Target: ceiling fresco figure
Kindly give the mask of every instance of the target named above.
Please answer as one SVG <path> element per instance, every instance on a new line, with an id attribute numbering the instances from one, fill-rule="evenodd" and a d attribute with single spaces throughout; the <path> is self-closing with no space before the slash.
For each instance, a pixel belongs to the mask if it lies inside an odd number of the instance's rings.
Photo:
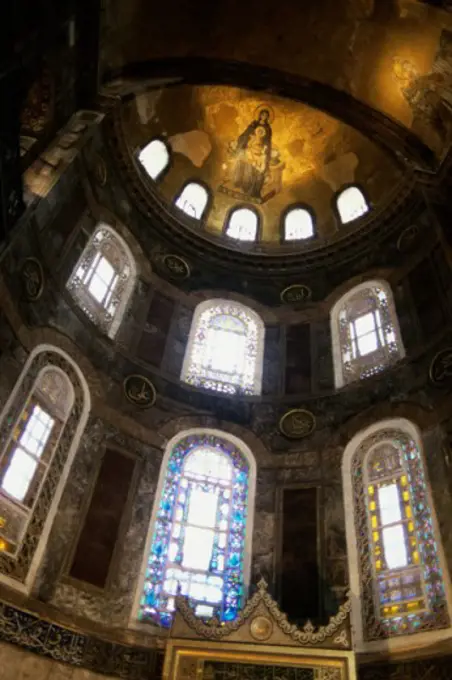
<path id="1" fill-rule="evenodd" d="M 274 112 L 269 106 L 261 105 L 256 109 L 255 118 L 238 137 L 236 141 L 230 142 L 228 149 L 230 160 L 228 176 L 220 187 L 220 191 L 236 197 L 262 203 L 279 193 L 282 187 L 282 174 L 284 166 L 280 159 L 280 154 L 278 150 L 272 143 L 272 129 L 271 125 L 274 119 Z"/>
<path id="2" fill-rule="evenodd" d="M 393 69 L 394 75 L 401 88 L 401 92 L 411 108 L 413 114 L 412 129 L 422 135 L 434 150 L 440 153 L 448 148 L 452 134 L 452 31 L 442 30 L 439 47 L 430 73 L 420 75 L 413 63 L 408 60 L 395 57 L 393 61 Z"/>

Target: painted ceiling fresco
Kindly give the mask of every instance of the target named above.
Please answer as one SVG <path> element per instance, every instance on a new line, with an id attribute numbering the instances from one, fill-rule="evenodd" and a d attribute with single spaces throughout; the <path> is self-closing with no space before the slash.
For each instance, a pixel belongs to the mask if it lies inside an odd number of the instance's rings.
<path id="1" fill-rule="evenodd" d="M 198 0 L 196 4 L 173 0 L 160 4 L 156 14 L 154 4 L 144 0 L 106 0 L 102 70 L 106 79 L 126 65 L 173 57 L 202 57 L 235 61 L 268 67 L 330 85 L 347 93 L 399 121 L 413 131 L 440 156 L 451 140 L 452 120 L 452 14 L 449 0 L 442 3 L 414 0 L 304 0 L 286 0 L 282 4 L 271 0 L 215 0 Z"/>
<path id="2" fill-rule="evenodd" d="M 261 217 L 263 241 L 279 241 L 281 220 L 285 210 L 291 205 L 302 203 L 309 205 L 315 212 L 319 233 L 324 236 L 336 233 L 337 227 L 332 206 L 334 194 L 344 185 L 354 183 L 361 185 L 373 204 L 378 204 L 397 184 L 399 171 L 391 158 L 357 131 L 320 111 L 294 101 L 238 88 L 223 86 L 176 86 L 142 94 L 126 105 L 123 111 L 123 123 L 131 152 L 135 154 L 154 137 L 164 137 L 172 150 L 171 168 L 159 182 L 159 189 L 169 202 L 173 201 L 187 181 L 199 179 L 209 187 L 212 197 L 205 226 L 217 233 L 222 231 L 229 211 L 237 205 L 254 205 Z"/>

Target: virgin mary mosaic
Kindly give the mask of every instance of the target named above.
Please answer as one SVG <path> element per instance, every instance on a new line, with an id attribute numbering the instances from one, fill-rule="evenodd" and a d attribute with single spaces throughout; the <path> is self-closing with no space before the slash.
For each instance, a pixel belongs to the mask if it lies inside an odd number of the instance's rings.
<path id="1" fill-rule="evenodd" d="M 279 151 L 272 143 L 272 123 L 275 116 L 270 106 L 262 105 L 256 109 L 254 118 L 236 140 L 230 142 L 228 146 L 229 161 L 227 175 L 219 190 L 237 198 L 242 198 L 259 203 L 263 203 L 281 191 L 284 165 L 281 161 Z"/>

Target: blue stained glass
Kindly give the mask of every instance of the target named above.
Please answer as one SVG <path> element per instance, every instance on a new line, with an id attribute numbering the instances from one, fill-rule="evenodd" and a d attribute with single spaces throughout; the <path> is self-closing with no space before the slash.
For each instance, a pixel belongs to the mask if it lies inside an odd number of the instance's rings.
<path id="1" fill-rule="evenodd" d="M 187 595 L 193 608 L 200 604 L 205 606 L 198 611 L 210 612 L 220 620 L 229 621 L 235 618 L 243 603 L 244 593 L 243 559 L 245 548 L 249 475 L 249 464 L 239 449 L 230 441 L 208 434 L 188 436 L 178 442 L 171 452 L 160 500 L 148 562 L 144 591 L 145 595 L 140 602 L 139 620 L 151 620 L 167 627 L 171 624 L 175 594 Z"/>

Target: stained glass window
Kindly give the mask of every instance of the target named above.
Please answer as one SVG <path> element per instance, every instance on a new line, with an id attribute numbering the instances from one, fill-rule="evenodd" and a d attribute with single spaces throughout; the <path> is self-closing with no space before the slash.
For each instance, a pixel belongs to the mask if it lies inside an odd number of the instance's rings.
<path id="1" fill-rule="evenodd" d="M 182 437 L 171 449 L 167 463 L 162 469 L 161 493 L 156 510 L 151 544 L 147 564 L 144 591 L 141 598 L 138 617 L 141 621 L 152 620 L 164 626 L 170 625 L 175 606 L 175 597 L 179 593 L 188 597 L 198 616 L 208 618 L 215 616 L 223 621 L 233 620 L 242 606 L 245 595 L 245 561 L 246 539 L 249 522 L 250 463 L 238 446 L 227 438 L 207 433 L 198 433 Z"/>
<path id="2" fill-rule="evenodd" d="M 180 195 L 177 199 L 175 204 L 177 207 L 188 215 L 198 220 L 202 218 L 208 202 L 208 193 L 204 186 L 194 182 L 191 182 L 185 186 Z"/>
<path id="3" fill-rule="evenodd" d="M 308 239 L 314 235 L 314 226 L 313 219 L 308 210 L 301 208 L 294 208 L 287 213 L 284 219 L 284 239 L 288 241 Z"/>
<path id="4" fill-rule="evenodd" d="M 360 603 L 364 638 L 370 640 L 414 633 L 449 626 L 449 619 L 436 533 L 432 516 L 432 503 L 426 481 L 420 445 L 410 431 L 415 429 L 409 423 L 406 431 L 390 425 L 388 420 L 381 428 L 361 437 L 361 443 L 354 449 L 349 470 L 351 486 L 344 479 L 345 493 L 349 487 L 354 509 L 354 528 L 347 526 L 349 542 L 349 559 L 358 561 L 359 585 L 351 583 L 352 587 L 361 590 L 355 599 Z"/>
<path id="5" fill-rule="evenodd" d="M 369 211 L 369 206 L 361 190 L 354 185 L 343 190 L 337 197 L 337 208 L 342 224 L 345 224 L 359 218 Z"/>
<path id="6" fill-rule="evenodd" d="M 256 214 L 253 210 L 246 208 L 240 208 L 233 211 L 229 217 L 227 226 L 226 227 L 226 234 L 232 238 L 243 241 L 255 241 L 257 237 L 258 222 L 258 218 Z"/>
<path id="7" fill-rule="evenodd" d="M 404 350 L 391 291 L 389 285 L 383 281 L 371 281 L 361 284 L 344 295 L 334 306 L 331 312 L 331 324 L 336 388 L 353 381 L 371 376 L 383 370 L 404 356 Z"/>
<path id="8" fill-rule="evenodd" d="M 136 278 L 136 266 L 130 250 L 122 238 L 106 225 L 102 224 L 97 227 L 82 254 L 67 284 L 68 289 L 87 316 L 112 338 L 118 329 L 128 303 L 133 292 Z"/>
<path id="9" fill-rule="evenodd" d="M 236 302 L 218 299 L 198 304 L 193 320 L 181 375 L 182 380 L 191 384 L 226 393 L 233 394 L 240 392 L 246 394 L 259 394 L 261 389 L 264 333 L 264 326 L 259 316 L 252 310 Z"/>
<path id="10" fill-rule="evenodd" d="M 13 553 L 17 547 L 27 522 L 29 515 L 51 463 L 58 438 L 72 408 L 74 397 L 73 387 L 65 374 L 57 368 L 52 367 L 44 370 L 40 373 L 32 390 L 25 402 L 0 456 L 0 513 L 4 521 L 0 528 L 0 541 L 5 544 L 3 549 Z"/>
<path id="11" fill-rule="evenodd" d="M 154 180 L 158 178 L 168 165 L 170 160 L 169 152 L 166 143 L 159 139 L 154 139 L 141 150 L 138 157 L 141 163 L 150 177 Z"/>

